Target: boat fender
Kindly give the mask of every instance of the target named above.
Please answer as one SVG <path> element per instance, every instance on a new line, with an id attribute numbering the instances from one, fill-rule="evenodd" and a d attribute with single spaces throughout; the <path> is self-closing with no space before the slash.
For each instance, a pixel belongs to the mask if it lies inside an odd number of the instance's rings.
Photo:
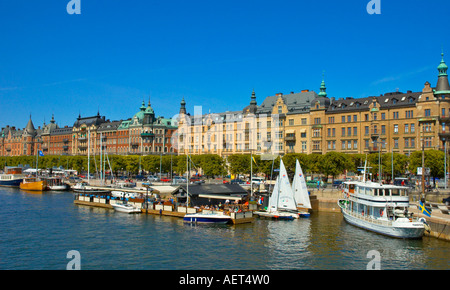
<path id="1" fill-rule="evenodd" d="M 431 232 L 431 228 L 430 227 L 426 221 L 427 220 L 423 217 L 420 217 L 418 221 L 423 223 L 424 225 L 425 230 L 429 233 Z"/>
<path id="2" fill-rule="evenodd" d="M 383 209 L 380 209 L 380 216 L 383 216 Z"/>

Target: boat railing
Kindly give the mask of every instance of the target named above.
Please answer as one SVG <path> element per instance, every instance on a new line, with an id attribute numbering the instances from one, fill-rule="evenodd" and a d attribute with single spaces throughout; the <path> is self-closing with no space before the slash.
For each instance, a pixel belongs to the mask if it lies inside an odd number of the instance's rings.
<path id="1" fill-rule="evenodd" d="M 371 223 L 386 226 L 392 226 L 392 221 L 374 218 L 371 216 L 367 215 L 363 215 L 363 214 L 350 211 L 345 208 L 343 208 L 346 214 Z"/>

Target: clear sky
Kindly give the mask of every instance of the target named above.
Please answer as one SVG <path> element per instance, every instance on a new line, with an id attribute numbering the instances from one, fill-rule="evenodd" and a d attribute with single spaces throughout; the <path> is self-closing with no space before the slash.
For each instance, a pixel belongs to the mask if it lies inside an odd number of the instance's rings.
<path id="1" fill-rule="evenodd" d="M 25 127 L 30 114 L 36 128 L 51 119 L 52 113 L 60 126 L 73 125 L 80 112 L 82 117 L 96 115 L 98 110 L 108 119 L 117 120 L 130 118 L 138 111 L 143 99 L 147 104 L 149 96 L 156 114 L 168 117 L 178 113 L 182 96 L 186 99 L 188 112 L 194 113 L 194 105 L 203 106 L 203 112 L 220 112 L 243 109 L 250 101 L 251 91 L 255 89 L 258 105 L 268 96 L 306 89 L 318 92 L 324 70 L 328 97 L 365 97 L 393 91 L 421 90 L 427 80 L 435 87 L 442 48 L 446 54 L 446 61 L 450 65 L 450 0 L 381 0 L 381 15 L 369 15 L 366 10 L 369 0 L 291 0 L 189 0 L 81 0 L 81 15 L 69 15 L 66 10 L 67 0 L 0 0 L 0 126 Z"/>

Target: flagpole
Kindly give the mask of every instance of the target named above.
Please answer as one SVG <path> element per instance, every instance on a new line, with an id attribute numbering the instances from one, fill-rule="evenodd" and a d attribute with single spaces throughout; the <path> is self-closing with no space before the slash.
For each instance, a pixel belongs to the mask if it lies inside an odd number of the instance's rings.
<path id="1" fill-rule="evenodd" d="M 253 191 L 252 186 L 253 184 L 252 179 L 253 175 L 252 172 L 253 164 L 252 149 L 251 152 L 251 160 L 250 158 L 251 166 L 251 176 L 250 180 L 251 182 L 250 181 L 251 185 L 250 183 L 251 187 L 250 185 L 251 193 L 251 197 L 253 197 Z"/>
<path id="2" fill-rule="evenodd" d="M 36 143 L 36 179 L 38 176 L 38 159 L 39 153 L 38 146 Z"/>

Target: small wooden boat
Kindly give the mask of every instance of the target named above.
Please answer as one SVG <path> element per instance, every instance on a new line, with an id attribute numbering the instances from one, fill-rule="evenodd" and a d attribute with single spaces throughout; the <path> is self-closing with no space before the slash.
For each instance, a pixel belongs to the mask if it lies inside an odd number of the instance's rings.
<path id="1" fill-rule="evenodd" d="M 33 178 L 24 178 L 23 182 L 20 183 L 20 189 L 32 191 L 45 191 L 47 188 L 47 182 L 44 180 L 40 180 L 42 179 L 31 177 Z"/>

